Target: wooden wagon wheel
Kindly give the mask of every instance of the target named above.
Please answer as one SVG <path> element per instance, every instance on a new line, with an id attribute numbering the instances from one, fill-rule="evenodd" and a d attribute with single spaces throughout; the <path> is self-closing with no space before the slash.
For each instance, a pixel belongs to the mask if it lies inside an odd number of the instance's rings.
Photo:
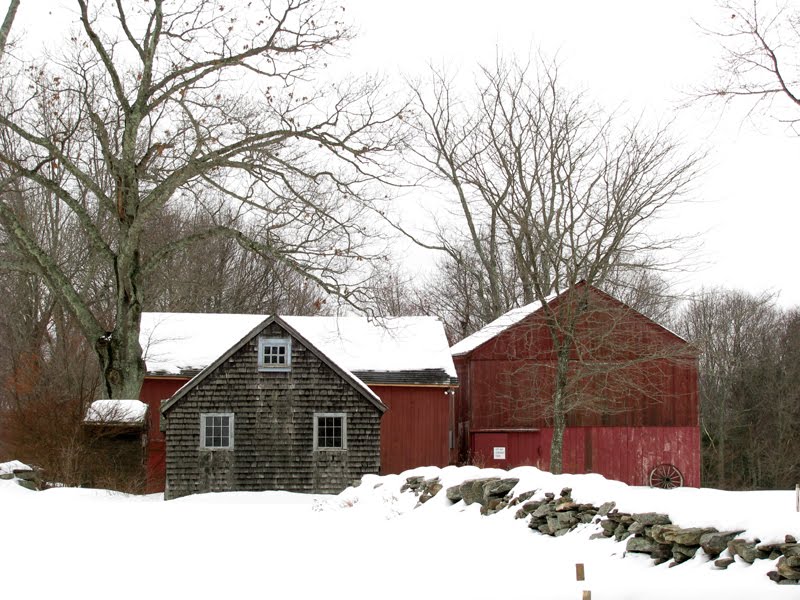
<path id="1" fill-rule="evenodd" d="M 650 472 L 649 481 L 649 486 L 665 489 L 670 489 L 683 486 L 683 477 L 680 471 L 673 464 L 661 464 L 656 467 Z"/>

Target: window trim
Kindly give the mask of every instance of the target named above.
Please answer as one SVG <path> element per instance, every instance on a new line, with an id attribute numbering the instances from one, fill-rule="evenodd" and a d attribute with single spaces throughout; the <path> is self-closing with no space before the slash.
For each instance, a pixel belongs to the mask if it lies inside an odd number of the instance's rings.
<path id="1" fill-rule="evenodd" d="M 291 371 L 291 357 L 292 341 L 291 337 L 258 337 L 258 370 L 261 372 L 287 372 Z M 269 346 L 284 346 L 286 349 L 286 363 L 279 365 L 267 365 L 264 361 L 264 349 Z"/>
<path id="2" fill-rule="evenodd" d="M 225 450 L 233 450 L 234 448 L 235 417 L 234 413 L 227 413 L 216 412 L 212 413 L 200 413 L 200 448 L 204 450 L 214 451 Z M 209 417 L 229 417 L 229 444 L 226 446 L 208 446 L 206 442 L 206 419 Z"/>
<path id="3" fill-rule="evenodd" d="M 327 452 L 329 451 L 338 452 L 347 451 L 348 447 L 347 442 L 347 413 L 341 412 L 315 412 L 313 415 L 313 451 Z M 325 417 L 341 417 L 342 421 L 342 445 L 339 447 L 319 447 L 318 443 L 319 425 L 319 418 L 323 418 Z"/>

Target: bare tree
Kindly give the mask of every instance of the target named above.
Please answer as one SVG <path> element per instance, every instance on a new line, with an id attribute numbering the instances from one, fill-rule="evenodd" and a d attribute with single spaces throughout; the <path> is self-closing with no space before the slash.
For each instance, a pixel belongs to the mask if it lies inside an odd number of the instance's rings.
<path id="1" fill-rule="evenodd" d="M 145 371 L 138 339 L 141 313 L 146 301 L 144 281 L 184 248 L 220 238 L 231 239 L 255 256 L 279 262 L 354 305 L 359 302 L 357 283 L 346 279 L 354 260 L 370 258 L 374 251 L 361 216 L 377 177 L 385 174 L 380 161 L 398 141 L 394 117 L 373 81 L 314 85 L 331 53 L 350 37 L 339 7 L 327 7 L 311 0 L 290 0 L 227 6 L 205 0 L 101 3 L 75 0 L 81 30 L 63 44 L 63 57 L 29 63 L 5 58 L 0 114 L 3 197 L 0 201 L 0 226 L 14 258 L 5 265 L 38 276 L 75 320 L 100 361 L 105 395 L 114 398 L 137 397 Z M 36 238 L 12 199 L 38 193 L 79 224 L 89 256 L 82 269 L 94 287 L 105 291 L 105 308 L 96 310 L 66 268 Z M 146 247 L 147 229 L 167 205 L 195 204 L 205 211 L 210 225 L 151 248 Z M 248 229 L 232 226 L 219 217 L 231 214 Z"/>
<path id="2" fill-rule="evenodd" d="M 434 240 L 414 238 L 425 246 L 441 250 L 474 274 L 481 314 L 495 318 L 517 304 L 541 302 L 558 364 L 553 374 L 552 409 L 553 436 L 551 471 L 560 473 L 563 436 L 568 408 L 564 399 L 570 376 L 570 357 L 576 345 L 576 329 L 583 316 L 580 302 L 558 314 L 546 302 L 551 294 L 573 289 L 580 282 L 603 286 L 632 273 L 667 267 L 658 261 L 661 251 L 675 246 L 677 240 L 656 237 L 646 226 L 666 208 L 686 196 L 703 157 L 684 152 L 665 127 L 649 130 L 639 122 L 621 124 L 614 115 L 607 115 L 580 95 L 571 94 L 560 85 L 557 67 L 540 61 L 536 66 L 498 60 L 494 66 L 480 69 L 471 101 L 457 97 L 455 84 L 441 73 L 433 72 L 430 88 L 415 88 L 420 121 L 417 162 L 430 178 L 449 185 L 466 237 L 453 236 L 453 230 L 442 231 Z"/>
<path id="3" fill-rule="evenodd" d="M 796 58 L 800 49 L 800 10 L 791 5 L 753 0 L 746 3 L 726 2 L 721 5 L 727 17 L 725 28 L 705 28 L 706 32 L 715 36 L 721 41 L 723 52 L 717 80 L 699 92 L 701 97 L 720 98 L 726 103 L 736 100 L 749 103 L 749 114 L 762 110 L 779 120 L 794 127 L 800 120 L 800 63 Z"/>
<path id="4" fill-rule="evenodd" d="M 776 306 L 774 297 L 768 294 L 755 295 L 735 290 L 705 289 L 686 306 L 679 320 L 681 331 L 701 349 L 700 372 L 701 419 L 704 445 L 704 481 L 716 487 L 740 489 L 785 487 L 794 483 L 800 470 L 800 462 L 794 449 L 797 445 L 800 416 L 796 383 L 800 374 L 797 364 L 798 335 L 796 311 L 787 313 Z"/>
<path id="5" fill-rule="evenodd" d="M 160 311 L 309 315 L 323 313 L 329 310 L 328 296 L 320 286 L 278 259 L 264 258 L 256 260 L 233 239 L 226 237 L 217 237 L 206 240 L 202 245 L 191 245 L 167 258 L 159 269 L 150 272 L 144 283 L 146 293 L 145 310 Z M 204 211 L 186 207 L 175 211 L 166 207 L 147 229 L 146 247 L 156 251 L 166 242 L 207 230 L 215 224 Z M 249 223 L 236 223 L 237 215 L 217 216 L 217 222 L 224 222 L 227 227 L 239 229 L 249 236 L 256 237 L 257 233 Z"/>

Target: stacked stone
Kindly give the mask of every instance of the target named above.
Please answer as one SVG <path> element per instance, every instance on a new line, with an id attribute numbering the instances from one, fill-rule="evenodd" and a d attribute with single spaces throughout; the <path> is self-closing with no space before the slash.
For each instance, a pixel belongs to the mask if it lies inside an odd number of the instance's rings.
<path id="1" fill-rule="evenodd" d="M 18 468 L 13 470 L 10 472 L 0 472 L 0 480 L 14 480 L 21 486 L 34 491 L 42 490 L 45 486 L 44 482 L 39 473 L 35 470 L 31 468 Z"/>
<path id="2" fill-rule="evenodd" d="M 427 479 L 421 476 L 408 477 L 405 484 L 401 488 L 400 492 L 410 491 L 419 497 L 419 503 L 423 504 L 437 494 L 443 487 L 438 477 Z"/>
<path id="3" fill-rule="evenodd" d="M 530 516 L 528 527 L 544 534 L 552 536 L 561 536 L 572 530 L 580 524 L 590 523 L 599 513 L 606 514 L 611 505 L 605 505 L 599 508 L 591 504 L 581 504 L 574 502 L 571 496 L 572 488 L 563 488 L 557 498 L 554 493 L 545 493 L 545 499 L 525 502 L 516 513 L 516 518 L 525 518 Z"/>
<path id="4" fill-rule="evenodd" d="M 485 515 L 491 515 L 507 507 L 511 501 L 511 492 L 519 480 L 515 478 L 485 478 L 474 480 L 468 480 L 459 485 L 448 488 L 446 492 L 447 498 L 454 503 L 462 500 L 467 504 L 477 503 L 481 505 L 481 513 Z"/>
<path id="5" fill-rule="evenodd" d="M 779 557 L 776 566 L 777 570 L 768 572 L 767 576 L 774 581 L 780 584 L 798 584 L 800 581 L 800 546 L 794 536 L 786 535 L 785 540 L 783 544 L 762 545 L 755 547 L 758 552 L 769 553 L 769 558 L 773 559 Z"/>
<path id="6" fill-rule="evenodd" d="M 694 557 L 700 548 L 713 560 L 716 567 L 723 569 L 734 562 L 736 555 L 749 564 L 758 559 L 777 560 L 776 569 L 767 574 L 772 580 L 782 584 L 800 584 L 800 545 L 792 535 L 786 535 L 783 544 L 760 544 L 759 540 L 751 541 L 738 537 L 743 531 L 720 531 L 712 527 L 682 528 L 672 523 L 668 515 L 654 512 L 640 513 L 627 513 L 616 510 L 614 502 L 607 502 L 598 507 L 574 502 L 571 488 L 563 488 L 558 497 L 548 491 L 541 500 L 530 500 L 536 491 L 527 491 L 512 498 L 511 493 L 519 479 L 487 478 L 467 481 L 447 489 L 447 498 L 454 503 L 462 500 L 467 504 L 480 503 L 482 514 L 489 515 L 504 509 L 517 506 L 516 519 L 530 518 L 528 526 L 541 533 L 552 536 L 562 536 L 583 523 L 598 522 L 602 530 L 591 538 L 614 538 L 617 542 L 627 540 L 626 551 L 649 554 L 657 565 L 671 560 L 670 567 L 680 564 Z M 400 491 L 413 491 L 423 503 L 443 489 L 437 477 L 426 481 L 423 477 L 409 477 Z M 719 557 L 726 549 L 730 556 Z"/>
<path id="7" fill-rule="evenodd" d="M 668 515 L 657 513 L 625 513 L 611 511 L 601 523 L 602 532 L 591 537 L 614 537 L 618 542 L 627 539 L 626 551 L 649 554 L 658 565 L 671 559 L 670 568 L 694 557 L 700 547 L 710 557 L 716 559 L 714 563 L 717 568 L 724 569 L 734 562 L 736 556 L 751 564 L 758 559 L 778 560 L 777 569 L 767 575 L 774 581 L 785 584 L 796 584 L 800 579 L 800 546 L 793 536 L 787 535 L 783 544 L 760 545 L 758 540 L 752 541 L 737 537 L 742 531 L 719 532 L 716 528 L 682 528 L 671 523 Z M 720 558 L 720 554 L 727 549 L 730 557 Z"/>

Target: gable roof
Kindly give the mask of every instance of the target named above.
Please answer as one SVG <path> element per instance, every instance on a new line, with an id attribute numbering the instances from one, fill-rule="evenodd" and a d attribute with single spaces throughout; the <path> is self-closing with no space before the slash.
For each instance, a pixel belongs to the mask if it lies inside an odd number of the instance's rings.
<path id="1" fill-rule="evenodd" d="M 237 342 L 178 390 L 173 396 L 163 403 L 160 410 L 163 415 L 171 407 L 204 380 L 221 365 L 262 331 L 270 324 L 276 323 L 346 381 L 364 397 L 383 413 L 388 408 L 374 392 L 356 376 L 339 364 L 280 317 L 274 316 L 264 319 Z"/>
<path id="2" fill-rule="evenodd" d="M 434 317 L 401 317 L 387 318 L 378 322 L 355 316 L 315 316 L 311 317 L 281 316 L 281 320 L 343 368 L 372 383 L 389 383 L 401 381 L 432 385 L 453 383 L 456 373 L 442 323 Z M 207 313 L 143 313 L 140 338 L 149 375 L 193 375 L 209 365 L 266 319 L 265 315 L 214 314 Z"/>
<path id="3" fill-rule="evenodd" d="M 481 329 L 452 346 L 450 350 L 453 356 L 466 354 L 488 341 L 494 338 L 504 331 L 515 325 L 542 308 L 543 304 L 537 301 L 526 305 L 512 309 L 498 318 L 486 325 Z M 559 295 L 552 294 L 545 299 L 548 304 Z"/>
<path id="4" fill-rule="evenodd" d="M 543 308 L 543 303 L 537 301 L 521 307 L 512 309 L 466 338 L 453 345 L 450 350 L 453 356 L 466 355 Z M 683 342 L 689 344 L 686 339 L 666 327 L 637 311 L 608 293 L 593 285 L 580 281 L 573 289 L 580 287 L 586 287 L 590 290 L 636 313 L 657 327 Z M 545 303 L 549 304 L 572 290 L 566 290 L 559 294 L 553 293 L 545 298 Z"/>

